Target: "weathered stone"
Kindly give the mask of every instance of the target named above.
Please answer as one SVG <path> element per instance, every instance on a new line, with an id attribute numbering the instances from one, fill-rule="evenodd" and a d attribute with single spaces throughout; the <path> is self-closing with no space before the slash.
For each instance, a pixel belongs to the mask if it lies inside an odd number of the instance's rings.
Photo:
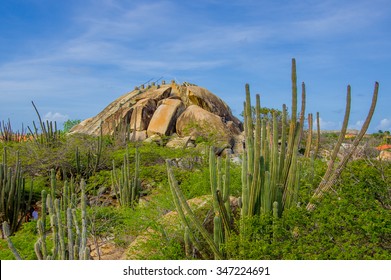
<path id="1" fill-rule="evenodd" d="M 161 86 L 160 88 L 152 89 L 143 92 L 135 97 L 135 100 L 138 101 L 145 98 L 154 99 L 155 101 L 159 101 L 161 100 L 169 97 L 172 89 L 171 86 Z"/>
<path id="2" fill-rule="evenodd" d="M 156 110 L 149 124 L 147 131 L 149 137 L 154 134 L 163 135 L 168 135 L 172 134 L 175 130 L 175 124 L 178 117 L 184 110 L 184 105 L 181 100 L 175 99 L 165 99 L 162 103 Z"/>
<path id="3" fill-rule="evenodd" d="M 132 130 L 141 131 L 146 130 L 153 115 L 156 109 L 156 101 L 153 99 L 149 98 L 145 98 L 140 100 L 134 105 L 132 115 L 131 113 L 130 125 L 130 129 Z"/>
<path id="4" fill-rule="evenodd" d="M 103 134 L 112 134 L 118 124 L 122 122 L 121 117 L 129 111 L 135 102 L 134 99 L 138 94 L 137 90 L 130 92 L 123 95 L 112 102 L 102 111 L 97 115 L 82 122 L 76 126 L 71 129 L 70 133 L 81 133 L 93 135 L 100 135 L 100 129 L 101 125 Z"/>
<path id="5" fill-rule="evenodd" d="M 133 131 L 130 133 L 130 137 L 131 141 L 137 141 L 137 142 L 146 140 L 147 138 L 147 134 L 146 130 L 142 130 L 144 131 Z"/>
<path id="6" fill-rule="evenodd" d="M 220 143 L 219 147 L 222 148 L 228 145 L 232 148 L 236 144 L 236 136 L 241 134 L 242 128 L 241 122 L 233 116 L 228 106 L 219 98 L 207 90 L 189 83 L 177 84 L 172 82 L 171 84 L 144 88 L 140 87 L 116 99 L 97 115 L 84 121 L 72 128 L 71 133 L 82 133 L 99 136 L 101 127 L 104 135 L 111 135 L 117 131 L 128 132 L 123 129 L 137 130 L 133 140 L 140 141 L 154 135 L 164 135 L 171 136 L 179 129 L 181 137 L 192 136 L 192 141 L 188 141 L 186 145 L 194 146 L 195 139 L 200 136 L 206 140 Z M 180 116 L 186 109 L 186 115 Z M 164 142 L 161 138 L 158 142 Z M 181 120 L 178 125 L 179 116 Z"/>
<path id="7" fill-rule="evenodd" d="M 176 124 L 176 128 L 178 135 L 183 136 L 190 135 L 188 136 L 202 137 L 206 139 L 214 140 L 219 141 L 229 142 L 231 137 L 229 131 L 222 121 L 220 117 L 213 114 L 207 111 L 196 105 L 190 105 L 181 115 L 178 119 Z"/>
<path id="8" fill-rule="evenodd" d="M 389 151 L 384 150 L 382 151 L 381 151 L 378 157 L 379 160 L 391 161 L 391 152 Z"/>
<path id="9" fill-rule="evenodd" d="M 242 124 L 237 118 L 233 116 L 231 111 L 227 104 L 222 100 L 218 97 L 206 89 L 198 86 L 190 85 L 187 88 L 187 96 L 189 104 L 197 105 L 205 110 L 221 117 L 224 123 L 225 122 L 231 121 L 239 128 L 237 129 L 242 130 Z"/>
<path id="10" fill-rule="evenodd" d="M 175 148 L 185 148 L 187 147 L 189 142 L 191 142 L 190 136 L 187 136 L 182 138 L 178 137 L 177 137 L 170 139 L 166 145 L 166 147 Z"/>
<path id="11" fill-rule="evenodd" d="M 156 143 L 161 146 L 163 146 L 163 140 L 161 136 L 157 134 L 153 134 L 155 135 L 152 135 L 143 141 L 145 143 Z"/>

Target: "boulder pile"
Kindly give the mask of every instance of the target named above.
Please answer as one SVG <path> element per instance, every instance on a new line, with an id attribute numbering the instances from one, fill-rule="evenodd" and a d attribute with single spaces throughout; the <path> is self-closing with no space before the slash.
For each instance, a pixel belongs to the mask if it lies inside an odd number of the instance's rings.
<path id="1" fill-rule="evenodd" d="M 132 91 L 116 99 L 95 117 L 89 118 L 72 128 L 70 133 L 82 133 L 92 135 L 99 135 L 101 130 L 104 135 L 111 135 L 122 129 L 130 133 L 130 139 L 137 141 L 149 141 L 160 137 L 169 136 L 174 143 L 182 143 L 182 145 L 194 145 L 197 139 L 203 139 L 207 141 L 211 141 L 221 148 L 228 148 L 235 152 L 241 152 L 243 143 L 242 124 L 232 113 L 230 109 L 224 101 L 206 89 L 186 82 L 180 85 L 174 82 L 167 84 L 163 81 L 160 85 L 153 84 L 137 87 Z M 172 142 L 169 146 L 175 146 Z"/>

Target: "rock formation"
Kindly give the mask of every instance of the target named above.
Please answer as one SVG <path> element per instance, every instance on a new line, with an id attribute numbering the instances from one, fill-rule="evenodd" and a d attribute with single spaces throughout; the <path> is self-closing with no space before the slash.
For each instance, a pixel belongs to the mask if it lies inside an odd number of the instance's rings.
<path id="1" fill-rule="evenodd" d="M 122 129 L 129 132 L 135 141 L 142 141 L 153 136 L 169 136 L 176 135 L 183 138 L 190 137 L 194 140 L 198 137 L 232 148 L 241 146 L 241 134 L 243 129 L 242 124 L 232 113 L 230 109 L 224 101 L 204 88 L 187 83 L 179 85 L 174 82 L 166 85 L 163 81 L 162 85 L 153 85 L 137 87 L 132 91 L 118 98 L 110 104 L 96 116 L 85 120 L 71 129 L 71 133 L 81 133 L 93 135 L 99 135 L 102 126 L 102 133 L 111 135 Z"/>

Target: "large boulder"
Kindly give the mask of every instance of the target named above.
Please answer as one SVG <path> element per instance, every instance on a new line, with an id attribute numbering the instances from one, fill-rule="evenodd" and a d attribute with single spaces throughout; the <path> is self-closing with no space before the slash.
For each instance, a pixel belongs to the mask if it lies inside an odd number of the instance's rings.
<path id="1" fill-rule="evenodd" d="M 221 117 L 224 122 L 230 121 L 236 126 L 241 128 L 241 122 L 235 117 L 233 115 L 230 109 L 226 103 L 218 97 L 206 89 L 195 85 L 187 86 L 187 96 L 189 103 L 193 105 L 197 105 L 205 110 L 214 114 Z"/>
<path id="2" fill-rule="evenodd" d="M 175 131 L 175 127 L 176 121 L 178 117 L 183 111 L 185 107 L 182 101 L 178 99 L 165 99 L 157 109 L 153 115 L 148 127 L 147 132 L 149 137 L 154 134 L 163 135 L 170 135 Z"/>
<path id="3" fill-rule="evenodd" d="M 387 161 L 391 161 L 391 151 L 388 151 L 385 150 L 381 151 L 378 157 L 379 160 Z"/>
<path id="4" fill-rule="evenodd" d="M 118 98 L 111 103 L 102 111 L 94 117 L 85 120 L 71 129 L 71 133 L 81 133 L 99 136 L 101 129 L 103 134 L 110 135 L 117 131 L 125 132 L 127 128 L 134 141 L 142 141 L 153 136 L 170 136 L 178 131 L 180 137 L 192 136 L 192 140 L 199 136 L 211 141 L 215 140 L 234 149 L 241 146 L 241 134 L 243 130 L 242 123 L 234 116 L 226 103 L 221 99 L 206 89 L 186 82 L 181 85 L 174 82 L 170 84 L 163 83 L 159 85 L 140 86 Z"/>
<path id="5" fill-rule="evenodd" d="M 147 129 L 151 119 L 156 109 L 156 101 L 153 99 L 149 98 L 145 98 L 140 100 L 133 106 L 133 110 L 131 114 L 130 121 L 130 129 L 138 131 L 142 131 Z"/>
<path id="6" fill-rule="evenodd" d="M 194 137 L 201 137 L 212 140 L 225 143 L 231 143 L 232 139 L 232 136 L 228 128 L 223 121 L 222 118 L 204 109 L 197 105 L 190 105 L 181 115 L 178 119 L 176 123 L 176 131 L 179 136 L 183 136 L 188 135 Z"/>

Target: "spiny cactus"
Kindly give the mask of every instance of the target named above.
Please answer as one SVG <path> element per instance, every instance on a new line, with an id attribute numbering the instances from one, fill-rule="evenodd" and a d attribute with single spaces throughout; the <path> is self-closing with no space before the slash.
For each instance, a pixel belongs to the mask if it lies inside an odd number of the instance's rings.
<path id="1" fill-rule="evenodd" d="M 219 247 L 209 233 L 203 226 L 188 204 L 182 192 L 179 188 L 170 165 L 171 164 L 168 159 L 166 162 L 168 178 L 171 191 L 176 208 L 182 222 L 185 226 L 189 227 L 190 231 L 189 230 L 190 237 L 194 245 L 200 252 L 203 258 L 208 258 L 208 254 L 206 250 L 202 244 L 195 239 L 193 232 L 193 230 L 197 230 L 201 235 L 207 244 L 214 255 L 215 259 L 223 259 L 223 256 L 220 251 Z"/>
<path id="2" fill-rule="evenodd" d="M 26 200 L 25 180 L 22 174 L 21 164 L 19 160 L 19 153 L 17 153 L 16 165 L 13 167 L 9 167 L 7 161 L 7 148 L 4 146 L 3 157 L 3 161 L 0 165 L 0 215 L 1 223 L 7 220 L 10 230 L 10 235 L 12 235 L 18 228 L 31 204 L 32 192 L 33 185 L 31 183 L 28 200 Z"/>
<path id="3" fill-rule="evenodd" d="M 280 128 L 275 111 L 271 120 L 263 119 L 260 113 L 260 98 L 258 94 L 256 97 L 256 113 L 254 121 L 251 112 L 251 102 L 249 85 L 246 85 L 245 122 L 246 153 L 243 158 L 242 175 L 242 216 L 251 216 L 271 212 L 273 203 L 277 200 L 280 215 L 285 207 L 291 207 L 298 190 L 295 185 L 297 181 L 297 153 L 304 121 L 305 105 L 305 86 L 303 82 L 302 87 L 302 101 L 299 121 L 297 121 L 297 89 L 295 60 L 292 60 L 292 112 L 289 125 L 289 134 L 286 134 L 286 127 L 287 115 L 285 104 L 282 109 L 282 117 L 281 130 Z M 281 147 L 279 147 L 279 142 L 281 134 Z"/>
<path id="4" fill-rule="evenodd" d="M 53 243 L 51 252 L 48 252 L 48 239 L 46 235 L 46 231 L 45 222 L 46 218 L 43 214 L 38 221 L 37 226 L 39 237 L 35 245 L 35 250 L 37 257 L 41 260 L 58 259 L 62 260 L 83 259 L 89 259 L 90 254 L 89 249 L 87 246 L 87 215 L 86 206 L 85 181 L 82 179 L 80 183 L 81 193 L 81 230 L 80 232 L 79 221 L 77 217 L 75 207 L 71 204 L 66 210 L 62 210 L 62 205 L 61 200 L 56 198 L 53 202 L 51 194 L 46 195 L 46 192 L 42 191 L 43 211 L 45 207 L 44 204 L 48 205 L 50 221 L 50 227 L 52 235 L 51 242 Z"/>
<path id="5" fill-rule="evenodd" d="M 324 193 L 328 191 L 336 182 L 345 168 L 348 162 L 357 148 L 359 144 L 366 132 L 368 128 L 375 110 L 377 101 L 379 86 L 378 82 L 376 82 L 375 85 L 370 108 L 368 114 L 364 123 L 358 135 L 356 136 L 354 141 L 350 150 L 343 158 L 335 168 L 335 160 L 339 151 L 342 141 L 345 137 L 350 112 L 351 94 L 351 88 L 349 85 L 347 88 L 347 98 L 345 114 L 344 120 L 339 138 L 337 143 L 334 149 L 325 174 L 322 179 L 319 185 L 315 191 L 311 201 L 307 205 L 307 210 L 312 210 L 316 207 L 314 206 L 313 201 L 322 197 Z"/>
<path id="6" fill-rule="evenodd" d="M 304 156 L 307 158 L 309 158 L 311 153 L 310 154 L 312 142 L 313 124 L 313 116 L 310 112 L 310 114 L 308 114 L 308 124 L 307 137 L 305 151 Z"/>
<path id="7" fill-rule="evenodd" d="M 8 246 L 11 251 L 17 260 L 22 260 L 22 258 L 17 250 L 14 245 L 11 239 L 10 238 L 11 235 L 10 230 L 9 223 L 8 225 L 7 221 L 4 221 L 2 224 L 2 230 L 3 234 L 7 241 Z"/>
<path id="8" fill-rule="evenodd" d="M 213 222 L 214 226 L 214 241 L 221 254 L 222 252 L 221 246 L 224 242 L 223 227 L 221 218 L 219 217 L 221 216 L 216 215 L 214 218 Z M 215 259 L 218 259 L 219 257 L 220 256 L 215 254 Z"/>
<path id="9" fill-rule="evenodd" d="M 75 164 L 76 174 L 78 179 L 82 178 L 88 178 L 99 170 L 101 163 L 102 156 L 103 152 L 103 127 L 102 129 L 103 124 L 101 122 L 100 129 L 100 133 L 96 140 L 96 144 L 83 155 L 80 151 L 78 147 L 76 147 L 75 152 Z M 86 158 L 86 163 L 82 165 L 82 157 Z"/>
<path id="10" fill-rule="evenodd" d="M 316 115 L 317 127 L 317 134 L 315 147 L 314 154 L 314 158 L 317 158 L 320 146 L 320 139 L 321 135 L 320 124 L 320 118 L 319 113 L 318 111 Z"/>
<path id="11" fill-rule="evenodd" d="M 39 112 L 36 106 L 32 100 L 32 104 L 35 110 L 39 120 L 39 124 L 41 129 L 40 133 L 39 131 L 34 121 L 33 120 L 34 132 L 29 126 L 28 129 L 33 137 L 35 142 L 40 145 L 42 145 L 50 147 L 54 146 L 57 144 L 60 137 L 60 132 L 57 128 L 57 123 L 55 122 L 50 121 L 43 122 Z"/>
<path id="12" fill-rule="evenodd" d="M 119 179 L 115 167 L 115 163 L 113 160 L 112 179 L 112 185 L 114 190 L 119 198 L 119 202 L 121 206 L 134 207 L 138 202 L 140 194 L 139 194 L 141 187 L 141 181 L 139 177 L 140 153 L 136 147 L 135 156 L 135 160 L 134 162 L 135 166 L 134 177 L 130 177 L 130 167 L 128 151 L 124 154 L 124 162 L 122 167 L 120 171 Z"/>

